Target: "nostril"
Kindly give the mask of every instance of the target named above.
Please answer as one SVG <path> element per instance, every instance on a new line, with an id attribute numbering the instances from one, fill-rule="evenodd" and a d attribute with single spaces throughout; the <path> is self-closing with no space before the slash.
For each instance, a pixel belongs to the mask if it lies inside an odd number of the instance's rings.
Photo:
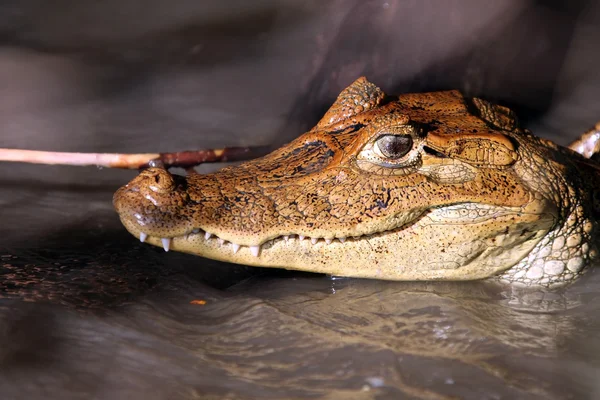
<path id="1" fill-rule="evenodd" d="M 176 183 L 174 177 L 170 173 L 165 170 L 159 170 L 155 169 L 153 170 L 146 170 L 144 178 L 141 178 L 146 181 L 145 186 L 153 192 L 158 193 L 169 193 L 175 189 Z"/>

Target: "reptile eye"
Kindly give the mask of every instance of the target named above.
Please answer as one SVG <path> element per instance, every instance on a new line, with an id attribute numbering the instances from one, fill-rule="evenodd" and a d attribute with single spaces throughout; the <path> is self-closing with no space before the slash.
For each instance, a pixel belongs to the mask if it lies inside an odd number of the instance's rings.
<path id="1" fill-rule="evenodd" d="M 406 155 L 411 149 L 413 145 L 413 140 L 411 136 L 405 135 L 394 135 L 388 134 L 381 137 L 377 139 L 376 144 L 378 149 L 382 156 L 386 157 L 386 158 L 395 160 L 400 158 Z"/>

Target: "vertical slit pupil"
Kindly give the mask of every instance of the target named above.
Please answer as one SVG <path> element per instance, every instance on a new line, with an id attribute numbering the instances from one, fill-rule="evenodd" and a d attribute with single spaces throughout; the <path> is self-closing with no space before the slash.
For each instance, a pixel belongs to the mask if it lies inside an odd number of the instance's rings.
<path id="1" fill-rule="evenodd" d="M 377 145 L 383 155 L 389 158 L 393 159 L 397 159 L 402 157 L 408 153 L 411 150 L 413 143 L 412 137 L 407 135 L 394 135 L 391 134 L 380 137 L 377 141 Z"/>

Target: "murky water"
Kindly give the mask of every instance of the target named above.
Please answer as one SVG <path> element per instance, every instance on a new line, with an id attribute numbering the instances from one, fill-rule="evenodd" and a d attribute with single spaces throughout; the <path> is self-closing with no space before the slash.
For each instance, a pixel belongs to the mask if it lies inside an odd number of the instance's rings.
<path id="1" fill-rule="evenodd" d="M 134 172 L 3 164 L 0 169 L 0 399 L 457 399 L 600 399 L 600 272 L 593 271 L 571 287 L 550 291 L 531 291 L 485 283 L 407 283 L 346 279 L 228 265 L 140 244 L 121 227 L 110 203 L 113 191 L 132 177 Z M 389 93 L 455 88 L 512 105 L 534 132 L 566 144 L 599 118 L 600 76 L 597 72 L 600 7 L 595 1 L 561 3 L 508 0 L 491 2 L 379 1 L 344 0 L 272 2 L 173 1 L 168 8 L 150 0 L 142 10 L 132 2 L 63 1 L 51 8 L 16 0 L 0 3 L 0 31 L 4 33 L 0 56 L 0 147 L 82 151 L 170 151 L 214 146 L 283 143 L 312 125 L 341 88 L 363 73 Z"/>
<path id="2" fill-rule="evenodd" d="M 142 245 L 120 228 L 109 206 L 110 191 L 93 194 L 64 193 L 61 200 L 74 204 L 95 203 L 94 199 L 107 199 L 94 212 L 95 217 L 66 231 L 36 239 L 35 245 L 27 239 L 0 254 L 0 387 L 5 399 L 59 398 L 63 399 L 116 398 L 168 399 L 172 398 L 295 399 L 466 398 L 486 399 L 519 398 L 562 399 L 595 398 L 600 395 L 600 274 L 593 271 L 576 284 L 561 290 L 545 291 L 517 289 L 484 282 L 452 283 L 409 283 L 333 278 L 325 276 L 238 267 Z M 52 210 L 32 198 L 28 209 L 51 216 Z"/>

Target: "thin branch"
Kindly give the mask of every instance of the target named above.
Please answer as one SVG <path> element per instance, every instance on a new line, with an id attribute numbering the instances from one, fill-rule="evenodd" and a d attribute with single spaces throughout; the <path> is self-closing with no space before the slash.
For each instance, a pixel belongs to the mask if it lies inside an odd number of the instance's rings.
<path id="1" fill-rule="evenodd" d="M 102 153 L 53 152 L 28 150 L 6 149 L 0 149 L 0 161 L 6 161 L 28 163 L 55 165 L 90 166 L 92 165 L 113 168 L 128 168 L 135 169 L 153 159 L 160 157 L 160 153 L 132 154 Z"/>
<path id="2" fill-rule="evenodd" d="M 600 151 L 600 121 L 594 127 L 582 135 L 568 146 L 571 149 L 581 154 L 587 158 L 591 158 L 597 155 Z"/>
<path id="3" fill-rule="evenodd" d="M 166 168 L 175 167 L 190 168 L 205 163 L 211 163 L 231 161 L 243 161 L 263 156 L 271 150 L 268 146 L 256 146 L 254 147 L 227 147 L 220 149 L 210 149 L 169 153 L 145 153 L 137 154 L 103 153 L 55 152 L 29 150 L 7 149 L 0 148 L 0 161 L 55 165 L 88 166 L 95 166 L 111 168 L 134 169 L 144 168 L 151 164 L 163 164 Z"/>
<path id="4" fill-rule="evenodd" d="M 159 160 L 167 167 L 175 167 L 188 168 L 205 163 L 229 162 L 234 161 L 243 161 L 258 158 L 267 154 L 273 149 L 269 146 L 251 146 L 247 147 L 227 147 L 220 149 L 209 149 L 194 151 L 188 151 L 169 153 L 160 153 L 158 158 L 153 160 Z"/>

